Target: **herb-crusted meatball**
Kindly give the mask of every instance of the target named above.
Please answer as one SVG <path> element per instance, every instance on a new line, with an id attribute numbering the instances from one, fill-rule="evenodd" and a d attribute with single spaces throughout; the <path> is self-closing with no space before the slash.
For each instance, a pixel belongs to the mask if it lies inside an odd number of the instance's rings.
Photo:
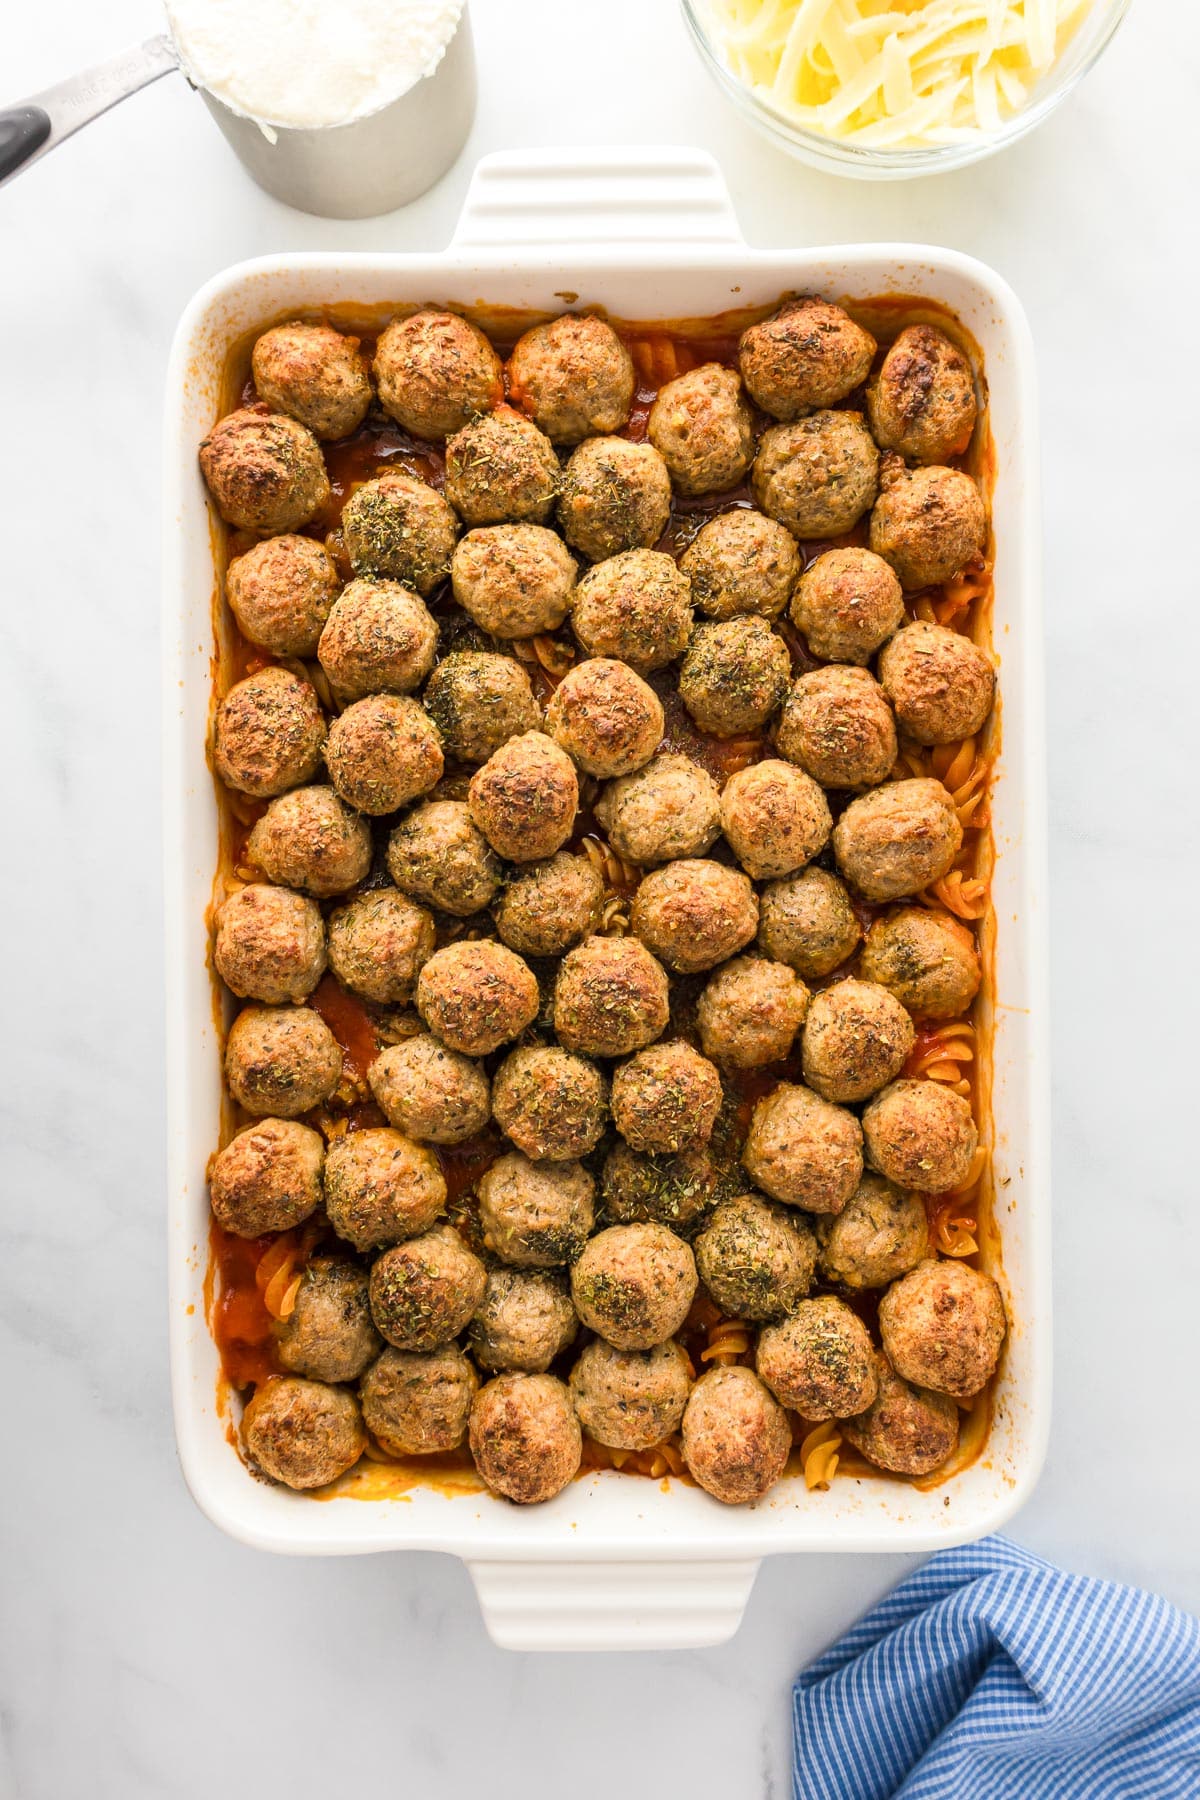
<path id="1" fill-rule="evenodd" d="M 599 921 L 604 886 L 600 876 L 587 858 L 560 851 L 551 858 L 519 868 L 506 884 L 492 909 L 498 935 L 509 947 L 526 956 L 558 956 L 593 931 Z"/>
<path id="2" fill-rule="evenodd" d="M 646 423 L 649 440 L 663 458 L 677 492 L 686 496 L 725 492 L 744 478 L 754 455 L 753 419 L 737 372 L 716 363 L 708 363 L 666 383 L 658 392 Z"/>
<path id="3" fill-rule="evenodd" d="M 784 1473 L 792 1441 L 787 1415 L 752 1370 L 739 1366 L 712 1368 L 693 1387 L 682 1421 L 682 1450 L 689 1471 L 703 1489 L 723 1504 L 741 1504 L 760 1500 Z"/>
<path id="4" fill-rule="evenodd" d="M 391 813 L 429 791 L 440 779 L 445 764 L 438 730 L 421 705 L 411 697 L 378 692 L 353 703 L 334 720 L 327 740 L 326 759 L 333 787 L 349 805 L 366 814 L 379 816 Z"/>
<path id="5" fill-rule="evenodd" d="M 644 1350 L 620 1350 L 598 1338 L 586 1346 L 570 1374 L 570 1388 L 582 1427 L 595 1442 L 617 1449 L 640 1450 L 659 1444 L 679 1429 L 690 1388 L 689 1365 L 685 1352 L 674 1339 Z"/>
<path id="6" fill-rule="evenodd" d="M 470 1056 L 485 1056 L 518 1035 L 536 1018 L 539 1004 L 537 982 L 525 962 L 505 946 L 491 940 L 465 941 L 450 944 L 435 953 L 421 970 L 416 991 L 416 1007 L 428 1029 L 451 1049 Z"/>
<path id="7" fill-rule="evenodd" d="M 906 470 L 897 458 L 885 458 L 881 479 L 881 492 L 872 512 L 870 524 L 870 548 L 891 565 L 905 590 L 912 591 L 949 580 L 983 553 L 987 534 L 986 514 L 980 492 L 971 477 L 961 472 L 938 466 Z"/>
<path id="8" fill-rule="evenodd" d="M 582 1456 L 582 1435 L 568 1390 L 560 1380 L 547 1374 L 505 1373 L 486 1384 L 475 1398 L 470 1414 L 469 1443 L 478 1471 L 489 1488 L 517 1504 L 534 1504 L 547 1501 L 559 1493 L 578 1472 Z"/>
<path id="9" fill-rule="evenodd" d="M 795 420 L 812 408 L 829 407 L 866 381 L 877 345 L 871 335 L 853 321 L 843 308 L 810 295 L 782 305 L 773 315 L 743 332 L 738 349 L 743 380 L 756 403 L 779 420 Z"/>
<path id="10" fill-rule="evenodd" d="M 711 1136 L 722 1101 L 721 1080 L 714 1065 L 683 1041 L 675 1040 L 648 1046 L 614 1071 L 612 1085 L 612 1113 L 617 1130 L 634 1149 L 648 1153 L 672 1153 L 705 1144 Z"/>
<path id="11" fill-rule="evenodd" d="M 250 860 L 274 882 L 307 892 L 319 899 L 346 892 L 364 879 L 371 865 L 372 843 L 369 824 L 326 785 L 298 788 L 275 799 L 251 831 L 247 847 Z"/>
<path id="12" fill-rule="evenodd" d="M 603 1168 L 602 1191 L 606 1214 L 612 1222 L 626 1224 L 652 1222 L 666 1225 L 682 1236 L 689 1236 L 723 1195 L 731 1190 L 731 1182 L 707 1148 L 698 1147 L 670 1155 L 645 1156 L 620 1140 L 608 1154 Z"/>
<path id="13" fill-rule="evenodd" d="M 323 1198 L 324 1141 L 317 1131 L 289 1119 L 262 1118 L 236 1135 L 213 1159 L 209 1171 L 212 1212 L 223 1229 L 239 1237 L 248 1238 L 290 1230 L 304 1222 L 313 1213 Z"/>
<path id="14" fill-rule="evenodd" d="M 581 1322 L 619 1350 L 647 1350 L 675 1334 L 684 1322 L 695 1294 L 697 1278 L 693 1253 L 686 1243 L 665 1227 L 657 1224 L 611 1226 L 591 1238 L 571 1269 L 572 1297 Z"/>
<path id="15" fill-rule="evenodd" d="M 487 1278 L 483 1263 L 468 1249 L 453 1227 L 444 1225 L 383 1251 L 371 1268 L 369 1288 L 371 1314 L 377 1329 L 394 1348 L 420 1352 L 432 1350 L 456 1337 L 466 1326 L 482 1301 Z"/>
<path id="16" fill-rule="evenodd" d="M 326 965 L 325 926 L 316 903 L 286 889 L 264 884 L 251 884 L 228 898 L 218 913 L 214 959 L 219 974 L 234 994 L 273 1005 L 306 999 L 320 979 Z"/>
<path id="17" fill-rule="evenodd" d="M 472 777 L 468 800 L 472 820 L 499 856 L 521 864 L 543 860 L 558 851 L 571 835 L 578 809 L 579 793 L 577 772 L 569 756 L 545 732 L 529 731 L 504 743 Z"/>
<path id="18" fill-rule="evenodd" d="M 684 652 L 693 625 L 689 583 L 670 556 L 652 549 L 628 549 L 609 555 L 586 572 L 576 588 L 572 610 L 572 628 L 588 656 L 616 658 L 643 675 L 668 665 Z"/>
<path id="19" fill-rule="evenodd" d="M 920 906 L 902 908 L 875 921 L 867 935 L 859 967 L 863 978 L 886 987 L 915 1017 L 949 1020 L 967 1011 L 981 984 L 981 964 L 974 938 L 969 928 L 947 913 Z"/>
<path id="20" fill-rule="evenodd" d="M 975 426 L 977 407 L 973 375 L 967 358 L 943 332 L 922 323 L 904 328 L 892 344 L 865 397 L 873 434 L 882 448 L 894 451 L 919 464 L 942 464 L 967 449 Z"/>
<path id="21" fill-rule="evenodd" d="M 460 315 L 424 308 L 403 319 L 393 320 L 378 338 L 373 369 L 383 407 L 411 435 L 431 442 L 446 437 L 499 404 L 503 396 L 503 366 L 484 333 Z"/>
<path id="22" fill-rule="evenodd" d="M 563 475 L 558 511 L 559 525 L 568 543 L 593 562 L 641 547 L 653 546 L 663 534 L 670 516 L 671 484 L 666 465 L 654 446 L 617 437 L 588 438 L 573 452 Z"/>
<path id="23" fill-rule="evenodd" d="M 658 960 L 636 939 L 592 937 L 570 951 L 562 960 L 555 987 L 553 1017 L 555 1033 L 563 1047 L 589 1056 L 616 1057 L 632 1054 L 661 1036 L 669 1017 L 668 979 Z"/>
<path id="24" fill-rule="evenodd" d="M 913 895 L 948 873 L 961 846 L 963 834 L 951 796 L 939 780 L 916 778 L 887 783 L 854 800 L 842 813 L 833 832 L 834 851 L 841 874 L 868 900 L 881 902 Z"/>
<path id="25" fill-rule="evenodd" d="M 426 1354 L 386 1347 L 363 1378 L 360 1391 L 364 1422 L 386 1454 L 399 1457 L 445 1453 L 457 1448 L 466 1437 L 470 1407 L 480 1385 L 475 1369 L 456 1343 L 447 1343 Z"/>
<path id="26" fill-rule="evenodd" d="M 392 1128 L 350 1131 L 333 1142 L 326 1159 L 326 1205 L 329 1221 L 338 1235 L 361 1251 L 383 1247 L 427 1232 L 441 1212 L 446 1200 L 446 1185 L 435 1155 Z"/>
<path id="27" fill-rule="evenodd" d="M 577 563 L 556 533 L 536 524 L 510 523 L 474 530 L 462 538 L 455 550 L 451 570 L 454 598 L 480 629 L 502 639 L 519 639 L 555 631 L 567 616 L 575 588 Z"/>
<path id="28" fill-rule="evenodd" d="M 897 1186 L 925 1193 L 942 1193 L 964 1185 L 978 1146 L 978 1133 L 967 1100 L 936 1081 L 920 1079 L 897 1079 L 875 1096 L 862 1116 L 869 1163 Z"/>
<path id="29" fill-rule="evenodd" d="M 367 1446 L 358 1401 L 344 1389 L 300 1378 L 273 1378 L 256 1389 L 243 1414 L 240 1437 L 250 1464 L 272 1479 L 298 1491 L 327 1486 L 355 1464 Z"/>
<path id="30" fill-rule="evenodd" d="M 510 656 L 468 651 L 451 653 L 442 660 L 430 676 L 424 695 L 424 706 L 437 727 L 447 756 L 460 762 L 483 763 L 509 739 L 539 728 L 540 716 L 527 673 L 518 661 Z"/>
<path id="31" fill-rule="evenodd" d="M 485 1070 L 476 1060 L 448 1049 L 431 1035 L 422 1033 L 385 1048 L 367 1071 L 372 1093 L 391 1125 L 418 1142 L 455 1146 L 478 1134 L 486 1126 L 491 1112 L 490 1084 Z"/>
<path id="32" fill-rule="evenodd" d="M 396 886 L 406 894 L 457 917 L 466 917 L 486 907 L 496 895 L 502 882 L 500 863 L 483 835 L 472 822 L 467 804 L 459 801 L 431 801 L 411 811 L 389 835 L 386 866 Z"/>
<path id="33" fill-rule="evenodd" d="M 802 1301 L 788 1318 L 766 1327 L 759 1335 L 756 1356 L 756 1371 L 782 1405 L 797 1410 L 807 1420 L 816 1421 L 853 1416 L 870 1406 L 879 1388 L 876 1361 L 871 1339 L 864 1324 L 844 1301 L 830 1295 Z"/>
<path id="34" fill-rule="evenodd" d="M 924 1203 L 919 1196 L 901 1190 L 880 1176 L 867 1173 L 839 1215 L 818 1221 L 818 1235 L 821 1245 L 819 1268 L 825 1280 L 856 1290 L 882 1288 L 912 1268 L 928 1254 L 928 1226 Z"/>
<path id="35" fill-rule="evenodd" d="M 664 730 L 663 706 L 651 687 L 625 662 L 598 656 L 576 665 L 559 683 L 547 707 L 546 730 L 586 774 L 606 779 L 626 775 L 644 766 L 654 754 Z"/>
<path id="36" fill-rule="evenodd" d="M 496 1071 L 493 1087 L 493 1108 L 496 1120 L 511 1142 L 531 1160 L 567 1161 L 580 1158 L 592 1150 L 603 1132 L 607 1114 L 605 1080 L 594 1063 L 556 1046 L 532 1046 L 513 1050 Z"/>
<path id="37" fill-rule="evenodd" d="M 478 1184 L 479 1214 L 486 1247 L 504 1262 L 518 1268 L 551 1268 L 563 1266 L 579 1255 L 592 1230 L 594 1219 L 594 1180 L 578 1162 L 534 1162 L 515 1150 L 501 1157 L 485 1172 Z"/>
<path id="38" fill-rule="evenodd" d="M 817 1243 L 810 1226 L 799 1217 L 747 1193 L 720 1203 L 695 1241 L 695 1254 L 701 1280 L 717 1306 L 734 1317 L 755 1321 L 777 1319 L 792 1311 L 808 1292 L 816 1265 Z"/>
<path id="39" fill-rule="evenodd" d="M 296 420 L 256 405 L 233 412 L 221 420 L 201 443 L 199 453 L 201 471 L 223 520 L 236 528 L 263 533 L 288 533 L 309 522 L 330 497 L 330 487 L 319 445 L 310 431 Z"/>
<path id="40" fill-rule="evenodd" d="M 754 763 L 731 776 L 721 795 L 722 832 L 745 870 L 755 879 L 782 877 L 800 868 L 818 854 L 828 840 L 833 825 L 828 804 L 821 787 L 806 773 L 785 760 L 769 759 Z"/>
<path id="41" fill-rule="evenodd" d="M 489 1270 L 484 1297 L 470 1327 L 470 1346 L 476 1361 L 486 1370 L 541 1373 L 574 1342 L 578 1325 L 565 1277 L 559 1273 L 498 1267 Z"/>
<path id="42" fill-rule="evenodd" d="M 629 419 L 634 389 L 634 370 L 630 354 L 610 326 L 596 317 L 564 314 L 523 334 L 513 349 L 508 366 L 509 389 L 513 405 L 525 412 L 555 443 L 575 444 L 592 435 L 619 432 Z"/>
<path id="43" fill-rule="evenodd" d="M 291 1314 L 275 1328 L 276 1350 L 279 1361 L 291 1372 L 325 1382 L 355 1381 L 383 1347 L 369 1314 L 367 1273 L 347 1257 L 313 1256 L 305 1266 Z"/>
<path id="44" fill-rule="evenodd" d="M 697 1003 L 696 1020 L 705 1054 L 724 1067 L 742 1069 L 766 1066 L 788 1058 L 809 1006 L 809 991 L 790 966 L 751 955 L 732 959 L 710 977 Z"/>
<path id="45" fill-rule="evenodd" d="M 1007 1327 L 1004 1305 L 997 1283 L 987 1274 L 955 1259 L 930 1259 L 922 1262 L 890 1287 L 880 1303 L 879 1322 L 883 1348 L 897 1373 L 912 1384 L 965 1400 L 977 1395 L 995 1370 Z"/>
<path id="46" fill-rule="evenodd" d="M 617 855 L 635 866 L 646 867 L 690 857 L 703 856 L 720 834 L 720 792 L 709 773 L 685 755 L 665 752 L 655 756 L 638 771 L 608 783 L 593 809 Z"/>
<path id="47" fill-rule="evenodd" d="M 795 874 L 766 884 L 760 898 L 759 948 L 774 960 L 787 964 L 808 980 L 815 980 L 834 971 L 855 951 L 862 933 L 844 884 L 832 873 L 812 866 Z"/>
<path id="48" fill-rule="evenodd" d="M 357 487 L 342 511 L 342 529 L 346 550 L 355 573 L 390 578 L 413 588 L 424 597 L 448 575 L 458 530 L 456 516 L 444 498 L 425 482 L 402 471 L 390 471 Z"/>
<path id="49" fill-rule="evenodd" d="M 911 1019 L 898 1000 L 885 989 L 871 982 L 849 979 L 825 988 L 813 996 L 805 1025 L 802 1060 L 805 1082 L 825 1099 L 846 1103 L 864 1100 L 898 1075 L 913 1046 L 915 1034 Z"/>
<path id="50" fill-rule="evenodd" d="M 883 649 L 879 664 L 880 680 L 896 711 L 897 720 L 906 735 L 922 745 L 942 745 L 966 738 L 980 730 L 993 706 L 996 676 L 989 657 L 966 636 L 938 625 L 917 621 L 900 630 Z"/>
<path id="51" fill-rule="evenodd" d="M 901 586 L 890 565 L 872 551 L 854 545 L 829 550 L 817 557 L 800 579 L 792 599 L 791 618 L 805 638 L 813 654 L 833 663 L 865 665 L 885 641 L 906 622 Z"/>
<path id="52" fill-rule="evenodd" d="M 788 690 L 792 667 L 787 647 L 764 619 L 750 616 L 702 625 L 695 630 L 681 665 L 678 691 L 698 729 L 724 739 L 757 732 L 779 707 Z"/>
<path id="53" fill-rule="evenodd" d="M 690 581 L 694 605 L 703 615 L 719 620 L 753 614 L 773 621 L 784 612 L 801 572 L 801 557 L 795 539 L 785 526 L 755 510 L 742 507 L 714 517 L 702 527 L 680 559 L 679 567 Z"/>
<path id="54" fill-rule="evenodd" d="M 257 393 L 273 412 L 291 415 L 320 439 L 341 439 L 361 426 L 371 402 L 372 392 L 363 357 L 359 354 L 359 340 L 321 324 L 295 322 L 270 329 L 256 340 L 252 354 L 252 373 Z"/>
<path id="55" fill-rule="evenodd" d="M 422 684 L 432 665 L 438 641 L 438 628 L 420 597 L 397 581 L 360 578 L 350 582 L 335 603 L 321 636 L 317 653 L 336 696 L 344 702 L 379 692 L 409 694 Z"/>
<path id="56" fill-rule="evenodd" d="M 950 1397 L 910 1385 L 893 1370 L 885 1355 L 876 1357 L 877 1396 L 866 1410 L 840 1422 L 841 1433 L 850 1444 L 875 1465 L 897 1474 L 918 1476 L 930 1474 L 948 1460 L 958 1443 L 958 1409 Z"/>
<path id="57" fill-rule="evenodd" d="M 752 941 L 758 926 L 758 902 L 749 879 L 741 872 L 707 859 L 680 859 L 645 876 L 635 894 L 631 910 L 632 931 L 667 966 L 678 973 L 694 973 L 715 967 Z"/>
<path id="58" fill-rule="evenodd" d="M 213 762 L 217 774 L 228 787 L 258 798 L 273 797 L 308 780 L 317 768 L 326 737 L 326 723 L 312 685 L 283 668 L 269 665 L 235 684 L 219 705 L 214 729 Z"/>
<path id="59" fill-rule="evenodd" d="M 545 523 L 553 509 L 562 477 L 558 460 L 550 440 L 522 414 L 504 405 L 493 412 L 466 425 L 446 442 L 446 497 L 467 526 L 483 527 L 506 522 Z"/>
<path id="60" fill-rule="evenodd" d="M 337 570 L 324 545 L 309 537 L 286 535 L 265 539 L 231 562 L 226 573 L 226 598 L 245 638 L 281 657 L 310 657 L 315 653 L 320 636 L 340 587 Z"/>
<path id="61" fill-rule="evenodd" d="M 752 486 L 757 506 L 801 538 L 827 538 L 849 532 L 874 503 L 878 490 L 879 455 L 861 414 L 841 410 L 816 412 L 794 423 L 771 427 L 761 438 L 753 469 Z"/>
<path id="62" fill-rule="evenodd" d="M 296 1117 L 329 1100 L 342 1076 L 342 1052 L 324 1020 L 309 1007 L 249 1005 L 238 1014 L 229 1031 L 225 1053 L 225 1074 L 231 1096 L 248 1112 L 257 1116 Z"/>
<path id="63" fill-rule="evenodd" d="M 431 914 L 394 888 L 382 887 L 366 892 L 332 913 L 329 922 L 329 959 L 333 972 L 342 985 L 367 999 L 385 1005 L 407 1004 L 411 1000 L 420 968 L 434 951 L 435 927 Z"/>
<path id="64" fill-rule="evenodd" d="M 895 722 L 885 693 L 866 668 L 832 665 L 802 675 L 793 685 L 778 724 L 776 742 L 780 754 L 797 765 L 825 788 L 852 789 L 874 786 L 886 780 L 896 762 L 897 746 Z"/>
<path id="65" fill-rule="evenodd" d="M 863 1166 L 863 1132 L 854 1114 L 827 1101 L 803 1086 L 783 1082 L 756 1104 L 740 1161 L 757 1185 L 772 1198 L 817 1214 L 840 1213 L 859 1183 Z"/>

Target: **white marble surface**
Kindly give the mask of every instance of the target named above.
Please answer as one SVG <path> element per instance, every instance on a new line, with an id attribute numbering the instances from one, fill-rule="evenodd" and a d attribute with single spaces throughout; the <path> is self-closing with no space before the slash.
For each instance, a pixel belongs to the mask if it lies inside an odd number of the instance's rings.
<path id="1" fill-rule="evenodd" d="M 1171 942 L 1188 944 L 1196 881 L 1194 508 L 1196 91 L 1200 20 L 1183 5 L 1137 7 L 1105 64 L 1048 127 L 998 161 L 936 181 L 884 188 L 820 178 L 753 138 L 705 84 L 670 0 L 474 0 L 484 88 L 471 148 L 439 189 L 401 216 L 353 225 L 326 224 L 285 210 L 251 188 L 196 100 L 173 78 L 138 97 L 0 193 L 0 494 L 4 549 L 0 632 L 6 671 L 3 1125 L 4 1236 L 0 1275 L 5 1412 L 0 1548 L 0 1792 L 29 1800 L 237 1800 L 282 1789 L 302 1800 L 348 1782 L 423 1796 L 483 1789 L 495 1800 L 604 1792 L 778 1795 L 786 1788 L 787 1686 L 794 1667 L 901 1571 L 899 1562 L 782 1559 L 765 1568 L 738 1639 L 706 1654 L 545 1659 L 504 1654 L 488 1644 L 462 1567 L 434 1557 L 291 1562 L 255 1554 L 221 1538 L 192 1507 L 176 1466 L 168 1401 L 164 1299 L 158 770 L 158 430 L 165 353 L 179 310 L 198 283 L 230 261 L 272 249 L 437 246 L 449 237 L 475 153 L 533 142 L 699 142 L 723 161 L 750 241 L 781 244 L 910 236 L 960 246 L 998 266 L 1025 300 L 1038 342 L 1043 385 L 1052 841 L 1056 1139 L 1057 1410 L 1049 1466 L 1014 1535 L 1071 1566 L 1138 1581 L 1200 1609 L 1195 1402 L 1194 953 L 1169 961 Z M 13 99 L 159 27 L 153 0 L 61 1 L 7 12 L 0 86 Z"/>

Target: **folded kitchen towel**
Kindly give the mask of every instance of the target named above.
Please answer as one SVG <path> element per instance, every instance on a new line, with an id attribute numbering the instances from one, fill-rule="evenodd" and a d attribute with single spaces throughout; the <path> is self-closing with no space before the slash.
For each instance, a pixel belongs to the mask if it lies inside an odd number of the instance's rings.
<path id="1" fill-rule="evenodd" d="M 795 1800 L 1180 1800 L 1200 1797 L 1200 1621 L 1147 1592 L 1064 1572 L 1001 1537 L 941 1552 L 900 1585 L 798 1679 L 794 1687 Z"/>

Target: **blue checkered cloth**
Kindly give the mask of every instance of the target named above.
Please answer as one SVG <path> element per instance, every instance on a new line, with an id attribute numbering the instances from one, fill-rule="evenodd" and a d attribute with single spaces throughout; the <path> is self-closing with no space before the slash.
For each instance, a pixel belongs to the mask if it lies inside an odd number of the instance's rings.
<path id="1" fill-rule="evenodd" d="M 1200 1622 L 1150 1593 L 1064 1572 L 1001 1537 L 939 1553 L 900 1585 L 796 1681 L 793 1702 L 795 1736 L 794 1791 L 797 1800 L 1194 1800 L 1200 1795 Z"/>

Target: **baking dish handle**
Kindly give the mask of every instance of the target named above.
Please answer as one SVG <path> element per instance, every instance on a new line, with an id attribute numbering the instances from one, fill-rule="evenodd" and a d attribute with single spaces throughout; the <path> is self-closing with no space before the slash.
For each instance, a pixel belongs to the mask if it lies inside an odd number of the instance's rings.
<path id="1" fill-rule="evenodd" d="M 736 1632 L 743 1616 L 759 1565 L 757 1560 L 729 1562 L 535 1562 L 470 1560 L 468 1564 L 489 1635 L 500 1647 L 524 1651 L 626 1651 L 706 1647 L 726 1642 Z"/>
<path id="2" fill-rule="evenodd" d="M 697 149 L 670 147 L 613 147 L 609 148 L 535 149 L 495 153 L 482 158 L 476 167 L 451 248 L 455 253 L 500 248 L 516 257 L 547 250 L 612 249 L 633 244 L 699 247 L 744 244 L 724 178 L 712 155 Z"/>

